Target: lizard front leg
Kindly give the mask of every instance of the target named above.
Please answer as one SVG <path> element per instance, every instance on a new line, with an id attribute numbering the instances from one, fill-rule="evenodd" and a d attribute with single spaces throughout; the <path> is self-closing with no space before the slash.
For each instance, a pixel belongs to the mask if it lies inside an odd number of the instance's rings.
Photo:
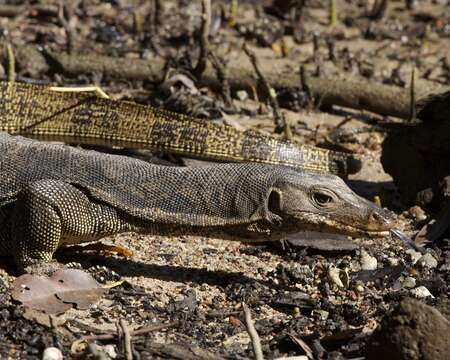
<path id="1" fill-rule="evenodd" d="M 57 248 L 63 244 L 77 244 L 85 242 L 94 241 L 106 236 L 122 232 L 135 230 L 136 226 L 132 219 L 114 208 L 89 197 L 86 192 L 69 183 L 53 180 L 41 180 L 29 184 L 19 193 L 15 206 L 11 225 L 12 242 L 14 246 L 12 247 L 16 263 L 21 271 L 37 273 L 50 273 L 62 265 L 52 262 L 52 257 Z"/>
<path id="2" fill-rule="evenodd" d="M 12 249 L 15 261 L 18 267 L 20 272 L 30 272 L 35 273 L 48 274 L 54 271 L 59 267 L 57 263 L 52 263 L 52 257 L 59 245 L 62 231 L 61 219 L 55 207 L 55 200 L 52 195 L 48 190 L 48 181 L 39 181 L 30 184 L 19 193 L 13 212 L 11 226 Z"/>

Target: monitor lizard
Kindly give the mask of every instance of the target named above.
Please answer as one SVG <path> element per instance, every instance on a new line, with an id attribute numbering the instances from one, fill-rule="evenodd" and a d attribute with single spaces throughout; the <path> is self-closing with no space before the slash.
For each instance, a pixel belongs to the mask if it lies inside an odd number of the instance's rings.
<path id="1" fill-rule="evenodd" d="M 55 92 L 50 86 L 0 81 L 0 131 L 46 140 L 60 141 L 73 144 L 119 146 L 123 147 L 147 149 L 203 159 L 238 162 L 247 161 L 281 165 L 311 171 L 337 174 L 342 176 L 359 171 L 360 161 L 347 154 L 320 148 L 280 140 L 253 130 L 239 131 L 233 127 L 195 118 L 154 107 L 125 101 L 116 101 L 95 96 L 91 93 L 81 92 Z"/>
<path id="2" fill-rule="evenodd" d="M 394 225 L 395 219 L 393 214 L 360 197 L 350 190 L 342 179 L 334 175 L 299 171 L 280 166 L 252 163 L 239 163 L 221 164 L 202 167 L 182 167 L 154 165 L 138 159 L 75 148 L 67 145 L 49 144 L 0 132 L 0 255 L 12 255 L 21 271 L 47 273 L 57 266 L 52 260 L 53 254 L 59 246 L 97 240 L 108 235 L 131 231 L 161 235 L 196 234 L 217 238 L 246 241 L 278 240 L 287 234 L 301 230 L 328 231 L 353 235 L 383 236 Z"/>

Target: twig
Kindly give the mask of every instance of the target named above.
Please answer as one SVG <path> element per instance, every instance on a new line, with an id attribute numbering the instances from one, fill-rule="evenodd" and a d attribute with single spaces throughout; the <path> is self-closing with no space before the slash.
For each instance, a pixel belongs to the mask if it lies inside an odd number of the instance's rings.
<path id="1" fill-rule="evenodd" d="M 154 0 L 154 25 L 155 29 L 160 26 L 162 25 L 161 15 L 162 13 L 162 5 L 161 0 Z"/>
<path id="2" fill-rule="evenodd" d="M 387 0 L 376 0 L 374 3 L 370 13 L 368 16 L 369 19 L 374 20 L 380 20 L 384 17 L 387 7 Z"/>
<path id="3" fill-rule="evenodd" d="M 307 83 L 312 95 L 316 98 L 320 98 L 323 105 L 328 106 L 334 105 L 359 109 L 363 109 L 382 115 L 396 116 L 405 119 L 410 119 L 410 96 L 409 91 L 398 87 L 381 84 L 373 81 L 361 80 L 357 78 L 324 76 L 317 78 L 306 76 Z M 31 58 L 28 51 L 32 53 L 34 63 L 41 62 L 45 65 L 51 60 L 64 74 L 75 75 L 98 72 L 109 78 L 128 79 L 144 79 L 156 83 L 163 81 L 166 72 L 167 64 L 166 59 L 156 56 L 150 60 L 125 58 L 97 55 L 84 55 L 78 54 L 68 55 L 62 52 L 45 51 L 46 58 L 32 46 L 14 46 L 15 53 L 24 58 Z M 232 91 L 244 89 L 249 91 L 258 84 L 258 79 L 255 79 L 253 67 L 232 60 L 227 64 L 228 80 Z M 273 69 L 265 71 L 266 78 L 275 89 L 282 88 L 298 88 L 300 80 L 298 74 L 285 74 L 280 72 L 278 66 L 272 66 Z M 216 69 L 208 65 L 199 83 L 203 86 L 207 86 L 219 93 L 222 85 L 217 77 Z M 416 98 L 422 98 L 428 91 L 416 88 Z M 267 96 L 267 92 L 262 89 L 260 95 Z M 435 92 L 446 91 L 442 89 L 434 89 Z"/>
<path id="4" fill-rule="evenodd" d="M 234 27 L 236 24 L 237 15 L 238 11 L 238 0 L 231 0 L 230 9 L 230 13 L 229 20 L 228 22 L 230 27 Z"/>
<path id="5" fill-rule="evenodd" d="M 263 74 L 260 69 L 259 62 L 255 54 L 244 43 L 244 50 L 249 58 L 258 77 L 262 85 L 268 93 L 269 97 L 269 101 L 272 108 L 275 120 L 275 132 L 278 133 L 285 132 L 285 136 L 287 140 L 291 140 L 292 136 L 289 125 L 287 125 L 283 115 L 281 112 L 278 101 L 277 102 L 276 92 L 270 85 Z"/>
<path id="6" fill-rule="evenodd" d="M 329 25 L 333 27 L 336 26 L 337 22 L 337 7 L 336 0 L 330 0 L 330 21 Z"/>
<path id="7" fill-rule="evenodd" d="M 413 66 L 411 73 L 410 92 L 410 122 L 414 122 L 416 119 L 416 105 L 415 86 L 415 66 Z"/>
<path id="8" fill-rule="evenodd" d="M 217 73 L 217 76 L 222 85 L 221 88 L 221 92 L 227 107 L 232 108 L 230 109 L 235 109 L 232 99 L 231 94 L 231 90 L 227 76 L 226 68 L 219 58 L 210 50 L 209 55 L 211 62 Z"/>
<path id="9" fill-rule="evenodd" d="M 30 17 L 47 16 L 57 16 L 57 10 L 56 6 L 52 5 L 32 5 L 28 4 L 24 5 L 10 5 L 2 4 L 0 7 L 0 17 L 9 17 L 26 16 Z"/>
<path id="10" fill-rule="evenodd" d="M 144 335 L 148 333 L 165 329 L 177 326 L 179 325 L 179 321 L 175 321 L 170 323 L 165 324 L 161 324 L 148 327 L 142 328 L 138 330 L 132 331 L 130 333 L 131 336 L 135 336 Z M 97 340 L 112 340 L 116 338 L 118 334 L 112 333 L 112 334 L 108 334 L 92 335 L 84 336 L 80 339 L 84 341 Z"/>
<path id="11" fill-rule="evenodd" d="M 13 83 L 15 80 L 16 75 L 15 66 L 15 61 L 14 52 L 10 43 L 7 43 L 6 45 L 8 64 L 8 81 L 9 83 Z"/>
<path id="12" fill-rule="evenodd" d="M 242 303 L 243 310 L 245 315 L 246 327 L 252 342 L 253 350 L 255 355 L 255 359 L 258 360 L 262 360 L 264 359 L 261 347 L 261 344 L 259 336 L 254 326 L 253 319 L 252 321 L 250 309 L 248 307 L 245 303 Z"/>
<path id="13" fill-rule="evenodd" d="M 314 73 L 316 77 L 320 76 L 321 72 L 321 65 L 322 61 L 320 52 L 319 35 L 317 32 L 313 32 L 313 56 L 314 64 L 316 65 L 316 69 Z"/>
<path id="14" fill-rule="evenodd" d="M 133 360 L 133 356 L 131 346 L 131 337 L 130 332 L 124 319 L 120 319 L 120 326 L 122 330 L 123 334 L 124 341 L 125 355 L 127 360 Z"/>
<path id="15" fill-rule="evenodd" d="M 95 86 L 89 86 L 69 87 L 62 87 L 52 86 L 48 88 L 51 90 L 57 92 L 95 92 L 99 98 L 109 99 L 109 97 L 101 87 L 97 86 L 93 85 Z"/>
<path id="16" fill-rule="evenodd" d="M 199 36 L 199 40 L 200 50 L 199 59 L 195 68 L 194 73 L 199 80 L 206 68 L 209 50 L 209 33 L 211 25 L 211 0 L 202 0 L 202 13 L 201 30 Z"/>
<path id="17" fill-rule="evenodd" d="M 305 67 L 302 65 L 300 65 L 299 74 L 300 72 L 300 80 L 301 90 L 303 90 L 306 96 L 306 101 L 308 108 L 312 109 L 314 100 L 311 93 L 310 89 L 307 83 L 306 78 Z"/>
<path id="18" fill-rule="evenodd" d="M 64 29 L 67 40 L 67 42 L 66 49 L 69 54 L 72 54 L 74 49 L 74 32 L 69 22 L 66 18 L 65 13 L 68 14 L 69 12 L 68 6 L 61 0 L 58 4 L 58 20 L 61 25 Z M 70 18 L 70 15 L 67 16 Z"/>

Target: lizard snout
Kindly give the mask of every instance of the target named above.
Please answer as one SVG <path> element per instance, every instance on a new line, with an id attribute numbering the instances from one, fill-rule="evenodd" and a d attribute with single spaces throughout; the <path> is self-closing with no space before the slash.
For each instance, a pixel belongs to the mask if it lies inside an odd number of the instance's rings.
<path id="1" fill-rule="evenodd" d="M 394 213 L 388 210 L 380 208 L 375 208 L 370 212 L 368 220 L 368 226 L 369 230 L 374 231 L 384 231 L 389 230 L 396 225 L 396 217 Z"/>

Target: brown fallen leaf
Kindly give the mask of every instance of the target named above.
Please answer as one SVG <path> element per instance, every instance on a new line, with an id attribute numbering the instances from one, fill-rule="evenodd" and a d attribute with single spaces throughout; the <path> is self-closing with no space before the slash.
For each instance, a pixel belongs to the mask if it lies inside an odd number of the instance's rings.
<path id="1" fill-rule="evenodd" d="M 44 313 L 44 312 L 29 308 L 25 308 L 22 317 L 44 326 L 47 328 L 51 328 L 54 326 L 59 326 L 63 325 L 66 321 L 67 320 L 63 317 L 56 317 L 52 315 Z"/>
<path id="2" fill-rule="evenodd" d="M 12 298 L 20 302 L 25 306 L 34 309 L 43 311 L 49 314 L 56 314 L 65 312 L 75 306 L 79 309 L 86 309 L 97 300 L 108 290 L 99 286 L 99 285 L 90 274 L 78 269 L 63 269 L 54 273 L 50 278 L 36 275 L 26 274 L 19 277 L 13 282 Z"/>

